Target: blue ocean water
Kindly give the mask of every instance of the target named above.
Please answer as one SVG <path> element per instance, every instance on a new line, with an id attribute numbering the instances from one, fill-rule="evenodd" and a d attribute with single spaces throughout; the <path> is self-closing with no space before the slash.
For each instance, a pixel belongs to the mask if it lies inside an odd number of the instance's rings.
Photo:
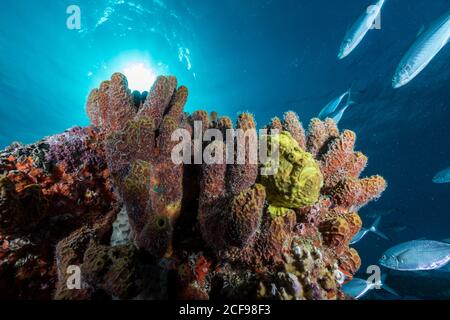
<path id="1" fill-rule="evenodd" d="M 348 109 L 339 127 L 355 130 L 358 136 L 357 147 L 370 157 L 366 174 L 381 174 L 388 180 L 389 187 L 380 200 L 363 209 L 361 215 L 365 224 L 370 225 L 377 214 L 383 215 L 380 228 L 392 241 L 381 240 L 371 233 L 356 246 L 363 260 L 362 272 L 368 265 L 376 264 L 383 251 L 395 243 L 424 237 L 437 240 L 450 237 L 450 184 L 433 184 L 431 180 L 436 172 L 450 165 L 450 47 L 444 48 L 421 74 L 405 87 L 395 90 L 391 86 L 391 79 L 401 57 L 412 43 L 422 26 L 427 26 L 450 8 L 450 0 L 387 0 L 381 16 L 381 30 L 371 30 L 359 47 L 344 61 L 337 60 L 339 46 L 347 29 L 372 1 L 360 0 L 333 1 L 325 0 L 228 0 L 216 1 L 194 0 L 65 0 L 44 2 L 39 0 L 3 0 L 0 4 L 0 149 L 15 141 L 29 143 L 72 126 L 89 124 L 83 107 L 89 91 L 114 72 L 126 70 L 130 65 L 144 64 L 155 74 L 173 74 L 191 90 L 187 110 L 204 109 L 234 116 L 243 111 L 253 112 L 260 125 L 288 110 L 295 110 L 305 125 L 333 98 L 352 87 L 357 104 Z M 397 290 L 405 296 L 423 298 L 450 298 L 450 277 L 444 274 L 411 275 L 396 280 Z M 81 9 L 81 30 L 71 30 L 66 27 L 66 8 L 75 4 Z M 430 279 L 438 279 L 440 290 L 430 287 Z M 371 298 L 387 298 L 375 293 Z"/>

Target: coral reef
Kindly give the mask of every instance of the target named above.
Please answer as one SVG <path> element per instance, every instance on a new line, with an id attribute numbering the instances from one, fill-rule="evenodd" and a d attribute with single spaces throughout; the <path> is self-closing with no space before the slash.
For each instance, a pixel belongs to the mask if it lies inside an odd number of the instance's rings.
<path id="1" fill-rule="evenodd" d="M 55 248 L 58 242 L 80 227 L 106 224 L 104 235 L 108 239 L 108 224 L 115 220 L 117 202 L 112 190 L 112 186 L 104 157 L 104 153 L 99 133 L 93 128 L 74 128 L 60 135 L 49 137 L 32 145 L 26 146 L 15 143 L 0 153 L 0 244 L 0 298 L 11 297 L 26 299 L 50 299 L 53 295 L 57 278 L 55 255 Z"/>
<path id="2" fill-rule="evenodd" d="M 22 298 L 91 299 L 346 299 L 340 285 L 356 273 L 361 264 L 357 251 L 348 245 L 363 224 L 356 211 L 378 197 L 386 189 L 386 181 L 380 176 L 360 178 L 368 159 L 360 152 L 354 151 L 356 134 L 348 129 L 340 132 L 333 120 L 312 119 L 306 132 L 295 112 L 287 112 L 282 119 L 275 116 L 267 126 L 269 142 L 276 141 L 279 148 L 279 167 L 274 175 L 260 174 L 267 164 L 257 165 L 248 150 L 258 137 L 254 117 L 248 113 L 239 114 L 234 128 L 231 118 L 200 110 L 190 114 L 184 112 L 188 94 L 186 87 L 179 86 L 175 77 L 159 76 L 148 92 L 130 92 L 124 75 L 117 73 L 90 93 L 86 108 L 92 127 L 75 128 L 25 147 L 16 143 L 0 152 L 0 267 L 0 295 Z M 191 133 L 190 156 L 195 161 L 198 153 L 215 158 L 214 162 L 175 163 L 170 156 L 173 148 L 178 142 L 171 137 L 177 128 Z M 73 289 L 66 286 L 71 274 L 67 270 L 74 266 L 81 269 L 81 288 Z M 206 134 L 208 128 L 228 139 L 222 141 L 205 135 L 203 141 L 195 139 L 195 134 Z M 229 135 L 230 129 L 240 129 L 236 135 Z M 244 151 L 241 158 L 237 150 Z"/>
<path id="3" fill-rule="evenodd" d="M 136 109 L 132 94 L 127 85 L 127 79 L 122 75 L 117 73 L 112 76 L 110 81 L 103 82 L 98 90 L 93 90 L 88 100 L 87 111 L 92 123 L 100 128 L 105 135 L 106 159 L 115 183 L 117 191 L 123 201 L 129 215 L 130 223 L 137 246 L 148 251 L 156 258 L 160 258 L 166 254 L 170 254 L 173 227 L 181 211 L 183 165 L 174 165 L 171 159 L 171 151 L 174 145 L 171 136 L 174 130 L 182 127 L 184 105 L 187 99 L 187 90 L 184 86 L 177 89 L 177 80 L 173 77 L 158 77 L 141 108 Z"/>
<path id="4" fill-rule="evenodd" d="M 256 232 L 259 228 L 266 196 L 265 188 L 256 182 L 258 170 L 257 165 L 251 163 L 247 153 L 243 164 L 237 164 L 234 160 L 232 164 L 226 164 L 226 148 L 236 149 L 235 140 L 229 146 L 220 141 L 214 141 L 204 148 L 214 150 L 221 159 L 218 164 L 204 164 L 202 168 L 202 176 L 200 182 L 198 221 L 203 239 L 212 247 L 218 250 L 225 249 L 230 246 L 243 247 L 253 241 Z M 237 122 L 237 129 L 242 129 L 244 133 L 252 131 L 256 132 L 253 117 L 249 114 L 244 113 L 239 116 Z M 222 119 L 218 122 L 230 130 L 232 126 L 229 119 Z"/>

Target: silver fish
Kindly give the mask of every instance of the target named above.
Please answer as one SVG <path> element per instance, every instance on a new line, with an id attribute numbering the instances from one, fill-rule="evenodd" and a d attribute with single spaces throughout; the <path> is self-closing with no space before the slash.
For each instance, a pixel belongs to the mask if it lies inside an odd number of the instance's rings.
<path id="1" fill-rule="evenodd" d="M 398 88 L 405 85 L 415 78 L 432 60 L 449 41 L 450 37 L 450 11 L 433 23 L 426 31 L 421 33 L 402 59 L 396 70 L 392 83 L 393 88 Z"/>
<path id="2" fill-rule="evenodd" d="M 338 56 L 339 59 L 343 59 L 349 55 L 360 43 L 363 39 L 367 33 L 372 27 L 376 19 L 379 15 L 384 4 L 385 0 L 379 0 L 376 4 L 369 7 L 358 19 L 347 32 L 341 45 L 340 50 Z"/>
<path id="3" fill-rule="evenodd" d="M 405 271 L 432 270 L 438 269 L 446 265 L 450 260 L 450 244 L 444 242 L 429 240 L 415 240 L 397 245 L 387 250 L 382 256 L 378 262 L 383 266 L 394 270 Z"/>
<path id="4" fill-rule="evenodd" d="M 323 120 L 329 115 L 333 113 L 341 103 L 344 98 L 350 93 L 350 90 L 347 91 L 338 97 L 334 99 L 325 106 L 320 112 L 318 116 L 319 119 Z"/>
<path id="5" fill-rule="evenodd" d="M 394 295 L 398 296 L 398 294 L 391 288 L 387 286 L 384 282 L 385 276 L 383 276 L 381 281 L 377 283 L 358 278 L 354 278 L 349 282 L 343 285 L 342 288 L 345 294 L 355 299 L 359 299 L 366 295 L 370 291 L 376 288 L 381 288 L 389 292 Z"/>
<path id="6" fill-rule="evenodd" d="M 439 184 L 448 183 L 450 182 L 450 167 L 448 168 L 443 170 L 437 173 L 434 177 L 432 181 L 435 183 Z"/>
<path id="7" fill-rule="evenodd" d="M 340 124 L 339 123 L 341 120 L 345 111 L 353 104 L 355 104 L 352 102 L 350 102 L 348 103 L 334 115 L 330 118 L 333 119 L 336 124 Z"/>
<path id="8" fill-rule="evenodd" d="M 367 233 L 372 232 L 379 236 L 380 237 L 386 240 L 390 239 L 383 233 L 377 229 L 379 225 L 381 218 L 382 217 L 378 217 L 370 228 L 361 228 L 361 230 L 351 239 L 350 244 L 355 244 L 364 238 L 364 237 Z"/>

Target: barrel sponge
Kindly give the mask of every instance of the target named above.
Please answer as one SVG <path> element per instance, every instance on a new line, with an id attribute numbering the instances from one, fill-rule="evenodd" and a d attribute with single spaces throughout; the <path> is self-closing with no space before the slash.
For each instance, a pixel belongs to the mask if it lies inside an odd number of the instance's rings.
<path id="1" fill-rule="evenodd" d="M 149 217 L 149 220 L 143 229 L 141 233 L 137 236 L 136 241 L 138 247 L 143 249 L 150 253 L 152 257 L 158 259 L 171 254 L 171 239 L 173 231 L 172 224 L 170 220 L 166 215 L 160 214 L 156 214 Z"/>
<path id="2" fill-rule="evenodd" d="M 323 223 L 318 227 L 322 235 L 324 241 L 327 246 L 332 248 L 337 254 L 341 254 L 342 252 L 348 244 L 350 231 L 350 226 L 346 219 L 342 217 L 337 217 Z"/>
<path id="3" fill-rule="evenodd" d="M 242 247 L 249 243 L 254 237 L 260 226 L 266 195 L 264 186 L 256 184 L 252 187 L 243 191 L 234 197 L 231 203 L 231 216 L 229 217 L 228 232 L 229 244 L 239 247 Z"/>
<path id="4" fill-rule="evenodd" d="M 86 108 L 87 113 L 93 125 L 99 127 L 108 134 L 115 130 L 122 129 L 127 122 L 129 120 L 134 116 L 135 112 L 133 97 L 130 90 L 128 88 L 128 83 L 126 77 L 122 74 L 116 73 L 112 75 L 111 80 L 102 82 L 99 89 L 92 90 L 89 96 Z"/>
<path id="5" fill-rule="evenodd" d="M 361 230 L 362 226 L 362 221 L 358 213 L 354 212 L 349 212 L 345 214 L 344 217 L 348 224 L 350 229 L 350 233 L 349 235 L 350 240 Z"/>
<path id="6" fill-rule="evenodd" d="M 183 115 L 183 110 L 188 98 L 188 91 L 187 87 L 183 86 L 180 86 L 176 91 L 174 95 L 173 100 L 170 105 L 170 107 L 167 114 L 178 122 L 180 121 Z"/>
<path id="7" fill-rule="evenodd" d="M 343 174 L 345 178 L 346 172 L 339 175 L 339 172 L 343 171 L 342 168 L 344 168 L 347 162 L 353 158 L 354 154 L 353 148 L 355 144 L 356 138 L 356 134 L 349 130 L 345 130 L 339 137 L 334 139 L 330 144 L 327 151 L 323 156 L 323 160 L 321 162 L 321 169 L 324 175 L 326 185 L 332 185 L 337 182 L 335 180 L 341 180 Z M 337 179 L 332 179 L 337 172 Z M 329 180 L 333 180 L 330 184 Z"/>
<path id="8" fill-rule="evenodd" d="M 82 264 L 84 254 L 91 241 L 95 239 L 95 231 L 87 226 L 83 226 L 72 233 L 67 237 L 58 242 L 55 249 L 55 258 L 57 275 L 58 279 L 54 296 L 54 300 L 83 300 L 91 298 L 92 290 L 86 286 L 86 282 L 84 277 L 82 277 L 82 288 L 78 290 L 70 290 L 67 286 L 67 281 L 70 275 L 67 271 L 69 266 L 74 265 L 78 266 Z"/>
<path id="9" fill-rule="evenodd" d="M 129 218 L 130 224 L 136 234 L 141 231 L 146 220 L 146 213 L 149 190 L 149 183 L 151 172 L 151 165 L 147 162 L 141 160 L 137 160 L 132 163 L 130 171 L 123 184 L 122 195 Z"/>
<path id="10" fill-rule="evenodd" d="M 359 179 L 348 178 L 338 183 L 331 192 L 332 197 L 338 205 L 348 208 L 355 209 L 359 209 L 371 201 L 378 198 L 387 187 L 387 183 L 383 177 L 377 175 L 370 177 L 359 180 Z"/>
<path id="11" fill-rule="evenodd" d="M 279 132 L 283 131 L 283 124 L 279 117 L 275 117 L 273 118 L 272 118 L 270 123 L 267 127 L 267 128 L 269 131 L 269 133 L 273 134 L 278 133 L 273 131 L 277 131 Z"/>
<path id="12" fill-rule="evenodd" d="M 361 265 L 361 259 L 357 251 L 353 248 L 346 247 L 342 254 L 339 255 L 338 260 L 339 269 L 347 276 L 351 276 L 357 272 Z"/>
<path id="13" fill-rule="evenodd" d="M 153 150 L 155 146 L 155 135 L 154 133 L 156 129 L 155 127 L 154 120 L 145 116 L 143 116 L 138 118 L 131 120 L 127 123 L 124 130 L 125 136 L 125 141 L 127 148 L 126 152 L 129 159 L 130 158 L 139 159 L 147 161 L 153 156 Z"/>
<path id="14" fill-rule="evenodd" d="M 90 92 L 87 102 L 86 107 L 86 112 L 93 126 L 100 127 L 102 126 L 101 120 L 102 122 L 102 120 L 98 104 L 98 96 L 99 90 L 96 88 Z"/>
<path id="15" fill-rule="evenodd" d="M 129 299 L 137 295 L 140 291 L 140 280 L 136 268 L 137 257 L 136 250 L 132 245 L 125 245 L 113 247 L 96 244 L 94 241 L 91 241 L 84 254 L 81 270 L 85 280 L 91 286 L 103 290 L 110 295 L 122 299 Z"/>
<path id="16" fill-rule="evenodd" d="M 261 226 L 259 232 L 257 232 L 253 244 L 237 250 L 230 250 L 230 255 L 232 260 L 239 262 L 247 266 L 261 270 L 270 269 L 275 269 L 284 263 L 283 260 L 283 254 L 290 248 L 292 239 L 294 233 L 293 231 L 296 224 L 296 213 L 292 210 L 288 210 L 284 216 L 272 217 L 265 215 L 262 218 Z"/>
<path id="17" fill-rule="evenodd" d="M 243 113 L 238 116 L 237 125 L 237 129 L 239 129 L 238 135 L 242 140 L 238 139 L 236 147 L 239 151 L 245 153 L 240 155 L 244 159 L 239 159 L 242 161 L 237 161 L 233 164 L 229 165 L 227 175 L 227 186 L 229 191 L 233 194 L 237 194 L 253 185 L 258 175 L 258 166 L 256 162 L 256 158 L 252 160 L 251 153 L 256 151 L 257 140 L 256 125 L 252 115 L 248 113 Z M 242 146 L 244 150 L 241 149 Z M 254 153 L 255 157 L 256 153 Z"/>
<path id="18" fill-rule="evenodd" d="M 266 187 L 267 195 L 267 200 L 272 208 L 271 213 L 275 212 L 277 207 L 296 209 L 315 203 L 318 199 L 320 194 L 320 190 L 323 184 L 323 177 L 318 164 L 314 159 L 311 154 L 301 149 L 296 141 L 289 132 L 283 131 L 280 134 L 268 137 L 271 146 L 273 141 L 279 145 L 279 164 L 277 172 L 273 175 L 261 176 L 261 182 Z"/>
<path id="19" fill-rule="evenodd" d="M 108 115 L 107 119 L 109 123 L 110 129 L 114 130 L 118 130 L 123 129 L 127 122 L 134 117 L 135 113 L 134 104 L 131 92 L 128 88 L 128 83 L 127 79 L 123 74 L 119 73 L 114 73 L 111 77 L 109 95 L 110 102 L 109 106 Z"/>
<path id="20" fill-rule="evenodd" d="M 308 129 L 307 141 L 306 142 L 306 150 L 312 154 L 316 157 L 320 156 L 326 148 L 329 142 L 333 139 L 339 137 L 339 131 L 336 124 L 333 120 L 328 118 L 324 122 L 317 118 L 313 118 L 310 122 Z"/>
<path id="21" fill-rule="evenodd" d="M 360 152 L 355 152 L 350 158 L 347 162 L 344 167 L 344 171 L 346 171 L 348 176 L 352 178 L 359 178 L 363 170 L 366 168 L 368 160 L 367 156 L 363 154 Z"/>
<path id="22" fill-rule="evenodd" d="M 148 183 L 151 172 L 151 166 L 148 162 L 141 160 L 135 160 L 132 165 L 130 172 L 127 176 L 125 180 L 124 187 L 124 193 L 127 194 L 136 196 L 144 199 L 148 196 L 149 188 Z"/>
<path id="23" fill-rule="evenodd" d="M 208 113 L 204 110 L 198 110 L 194 112 L 191 117 L 193 127 L 195 122 L 199 122 L 201 126 L 202 132 L 203 134 L 209 127 L 209 118 Z"/>
<path id="24" fill-rule="evenodd" d="M 304 150 L 306 149 L 306 140 L 305 131 L 296 113 L 292 111 L 289 111 L 284 114 L 284 121 L 283 126 L 284 130 L 290 132 L 293 137 L 298 143 L 300 147 Z"/>
<path id="25" fill-rule="evenodd" d="M 375 199 L 378 199 L 387 187 L 387 182 L 382 176 L 377 175 L 366 178 L 360 180 L 361 186 L 361 193 L 358 199 L 358 205 L 362 206 Z"/>
<path id="26" fill-rule="evenodd" d="M 175 77 L 170 77 L 158 76 L 151 89 L 144 103 L 142 108 L 138 111 L 137 116 L 139 118 L 144 116 L 153 119 L 155 127 L 158 128 L 163 120 L 164 115 L 173 95 L 177 85 L 177 81 Z"/>
<path id="27" fill-rule="evenodd" d="M 204 239 L 210 246 L 216 249 L 223 249 L 232 246 L 240 248 L 250 244 L 254 239 L 256 234 L 260 227 L 266 196 L 265 189 L 261 184 L 256 184 L 250 188 L 245 190 L 234 196 L 228 196 L 216 198 L 211 202 L 212 198 L 203 198 L 200 204 L 200 209 L 198 217 L 201 232 Z"/>
<path id="28" fill-rule="evenodd" d="M 224 117 L 219 118 L 217 126 L 219 130 L 221 130 L 222 133 L 225 137 L 226 135 L 226 130 L 232 129 L 233 125 L 232 120 L 228 117 L 226 116 L 222 116 Z"/>

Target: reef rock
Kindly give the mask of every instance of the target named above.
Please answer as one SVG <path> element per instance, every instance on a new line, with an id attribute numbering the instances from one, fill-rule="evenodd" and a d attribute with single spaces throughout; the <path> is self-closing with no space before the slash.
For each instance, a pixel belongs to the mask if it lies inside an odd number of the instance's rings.
<path id="1" fill-rule="evenodd" d="M 91 92 L 86 109 L 92 125 L 86 128 L 75 128 L 27 146 L 14 143 L 0 153 L 0 297 L 56 299 L 346 299 L 340 285 L 356 273 L 361 264 L 357 251 L 349 246 L 351 238 L 360 230 L 362 223 L 356 211 L 380 196 L 387 186 L 382 176 L 360 178 L 368 158 L 354 149 L 356 136 L 350 129 L 340 132 L 333 120 L 312 119 L 306 132 L 295 112 L 287 112 L 282 119 L 276 117 L 267 125 L 269 141 L 277 141 L 279 148 L 279 167 L 275 175 L 262 175 L 260 170 L 265 164 L 257 165 L 246 152 L 243 161 L 227 162 L 227 151 L 242 147 L 236 137 L 227 140 L 191 141 L 191 156 L 206 151 L 223 160 L 210 164 L 174 163 L 170 155 L 177 142 L 171 137 L 178 128 L 190 133 L 213 129 L 225 136 L 234 127 L 230 118 L 200 110 L 190 114 L 183 111 L 188 95 L 187 88 L 178 84 L 175 77 L 158 77 L 148 93 L 130 92 L 124 75 L 117 73 Z M 238 116 L 235 129 L 240 129 L 250 141 L 257 138 L 253 115 L 244 113 Z M 76 290 L 67 286 L 70 267 L 78 267 L 81 272 L 81 287 Z"/>

